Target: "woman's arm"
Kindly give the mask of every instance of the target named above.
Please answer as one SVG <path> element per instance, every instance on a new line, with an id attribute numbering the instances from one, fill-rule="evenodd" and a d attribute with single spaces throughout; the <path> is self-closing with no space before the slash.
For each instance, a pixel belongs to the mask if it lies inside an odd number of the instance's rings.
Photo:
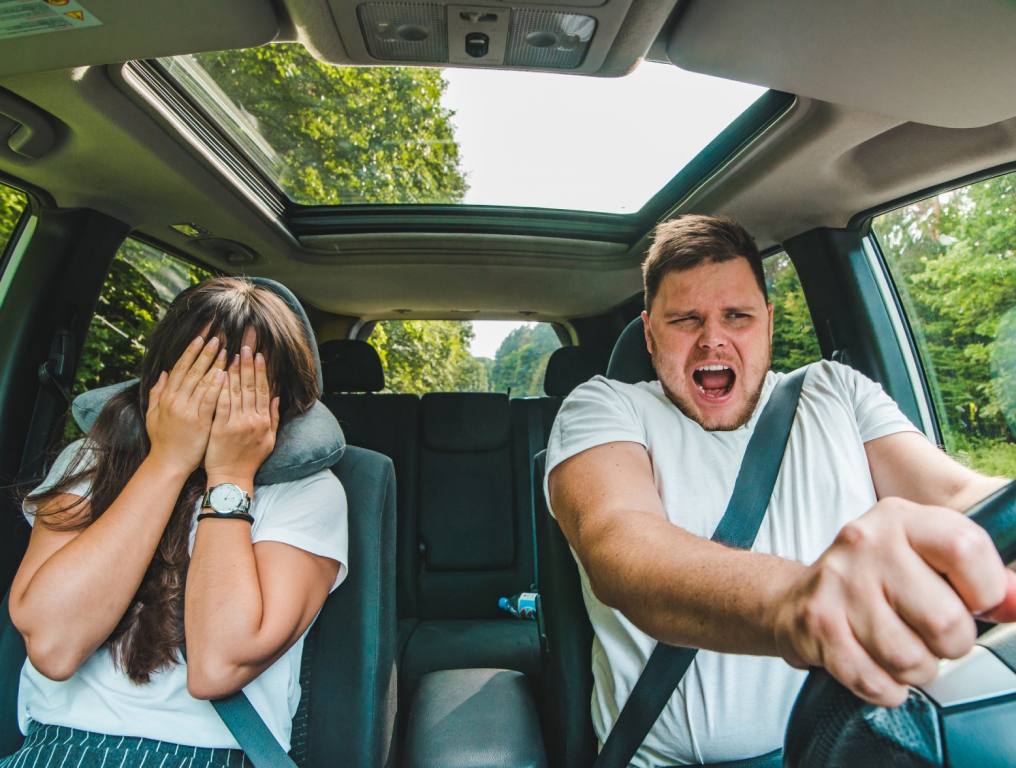
<path id="1" fill-rule="evenodd" d="M 186 584 L 185 621 L 189 691 L 197 698 L 221 698 L 242 688 L 274 662 L 301 636 L 320 609 L 338 572 L 338 562 L 283 543 L 266 541 L 252 544 L 250 525 L 242 520 L 206 518 L 199 523 Z M 264 358 L 244 345 L 239 359 L 229 367 L 229 386 L 220 395 L 205 462 L 209 488 L 224 482 L 234 483 L 252 494 L 254 474 L 273 449 L 278 423 L 278 400 L 270 397 Z"/>
<path id="2" fill-rule="evenodd" d="M 74 531 L 55 530 L 46 514 L 37 518 L 26 554 L 11 586 L 10 609 L 12 621 L 24 637 L 30 660 L 41 673 L 55 680 L 67 679 L 108 638 L 128 608 L 144 576 L 187 477 L 199 464 L 207 441 L 218 390 L 222 384 L 224 356 L 217 356 L 218 342 L 195 339 L 169 375 L 163 374 L 151 392 L 146 424 L 152 445 L 151 451 L 108 509 L 85 529 Z M 68 523 L 88 517 L 88 503 L 70 495 L 61 495 L 49 502 L 49 509 L 66 509 L 77 500 L 81 503 L 54 517 L 51 522 Z"/>

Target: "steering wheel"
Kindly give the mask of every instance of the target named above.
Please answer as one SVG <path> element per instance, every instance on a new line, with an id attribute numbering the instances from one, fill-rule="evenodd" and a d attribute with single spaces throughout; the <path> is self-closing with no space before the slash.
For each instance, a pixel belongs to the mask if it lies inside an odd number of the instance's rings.
<path id="1" fill-rule="evenodd" d="M 978 638 L 973 651 L 959 659 L 942 663 L 938 677 L 930 684 L 910 690 L 908 698 L 899 708 L 883 708 L 863 702 L 822 669 L 812 669 L 794 704 L 785 738 L 784 768 L 854 768 L 865 765 L 892 768 L 940 767 L 957 768 L 989 768 L 1016 765 L 1016 623 L 997 626 Z M 1016 561 L 1016 480 L 969 509 L 966 514 L 987 531 L 1005 563 Z"/>

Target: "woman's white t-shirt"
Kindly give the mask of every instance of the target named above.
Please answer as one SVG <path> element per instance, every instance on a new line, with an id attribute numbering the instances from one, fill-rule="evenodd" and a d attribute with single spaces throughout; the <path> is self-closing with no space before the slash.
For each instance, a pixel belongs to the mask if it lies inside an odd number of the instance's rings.
<path id="1" fill-rule="evenodd" d="M 753 549 L 810 564 L 828 547 L 841 527 L 877 502 L 863 443 L 898 432 L 917 431 L 877 383 L 848 367 L 825 360 L 809 367 L 781 471 Z M 669 521 L 696 535 L 709 539 L 724 513 L 749 439 L 774 386 L 784 374 L 768 373 L 756 411 L 746 425 L 733 431 L 708 431 L 684 415 L 665 395 L 659 381 L 627 384 L 598 376 L 577 388 L 563 403 L 550 434 L 547 452 L 547 474 L 565 460 L 592 447 L 615 441 L 635 442 L 647 447 L 656 484 Z M 806 674 L 775 658 L 700 651 L 631 765 L 641 768 L 659 765 L 720 762 L 763 755 L 781 746 L 790 709 Z M 618 612 L 600 602 L 592 592 L 586 572 L 579 566 L 584 599 L 594 631 L 592 720 L 602 744 L 657 643 Z"/>
<path id="2" fill-rule="evenodd" d="M 195 699 L 188 693 L 186 667 L 183 662 L 152 673 L 150 683 L 137 685 L 113 665 L 108 648 L 102 647 L 86 660 L 70 679 L 60 682 L 48 679 L 26 659 L 20 679 L 18 712 L 21 730 L 26 734 L 29 720 L 107 734 L 143 737 L 201 747 L 240 748 L 208 701 Z M 327 469 L 299 480 L 255 487 L 252 506 L 252 542 L 279 541 L 341 563 L 332 591 L 346 578 L 348 555 L 347 503 L 340 481 Z M 286 653 L 242 690 L 284 749 L 289 750 L 293 716 L 300 700 L 299 675 L 306 631 Z M 88 444 L 83 440 L 69 445 L 59 456 L 42 484 L 33 493 L 48 489 L 58 481 L 79 450 L 85 450 L 83 468 L 88 466 Z M 90 482 L 86 479 L 67 493 L 86 496 Z M 34 523 L 34 506 L 26 502 L 24 512 L 29 522 Z M 193 550 L 197 519 L 191 529 L 189 549 Z"/>

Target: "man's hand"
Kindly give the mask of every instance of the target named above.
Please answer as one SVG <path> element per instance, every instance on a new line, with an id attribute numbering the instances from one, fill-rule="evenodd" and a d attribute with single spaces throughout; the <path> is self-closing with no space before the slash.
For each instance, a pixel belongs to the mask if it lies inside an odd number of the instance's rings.
<path id="1" fill-rule="evenodd" d="M 222 482 L 233 482 L 251 492 L 250 486 L 257 471 L 273 450 L 279 422 L 279 397 L 271 398 L 265 360 L 261 353 L 254 355 L 249 345 L 244 347 L 228 369 L 229 386 L 222 389 L 219 395 L 205 458 L 205 467 L 210 485 Z"/>
<path id="2" fill-rule="evenodd" d="M 846 525 L 818 561 L 794 579 L 783 598 L 775 603 L 776 645 L 785 659 L 795 667 L 822 666 L 855 694 L 876 705 L 895 706 L 905 701 L 908 685 L 925 683 L 936 677 L 939 659 L 963 657 L 977 639 L 973 614 L 987 614 L 994 620 L 1016 620 L 1016 575 L 1005 568 L 985 531 L 952 509 L 916 504 L 895 497 L 880 500 L 868 513 Z"/>

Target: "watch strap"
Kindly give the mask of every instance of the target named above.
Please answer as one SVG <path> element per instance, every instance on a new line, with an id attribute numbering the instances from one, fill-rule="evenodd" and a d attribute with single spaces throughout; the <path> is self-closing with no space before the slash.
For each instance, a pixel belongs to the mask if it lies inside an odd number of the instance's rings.
<path id="1" fill-rule="evenodd" d="M 232 519 L 239 519 L 244 520 L 251 524 L 254 524 L 254 517 L 248 513 L 243 512 L 225 513 L 221 513 L 212 511 L 214 512 L 203 512 L 196 517 L 198 521 L 207 518 Z"/>

